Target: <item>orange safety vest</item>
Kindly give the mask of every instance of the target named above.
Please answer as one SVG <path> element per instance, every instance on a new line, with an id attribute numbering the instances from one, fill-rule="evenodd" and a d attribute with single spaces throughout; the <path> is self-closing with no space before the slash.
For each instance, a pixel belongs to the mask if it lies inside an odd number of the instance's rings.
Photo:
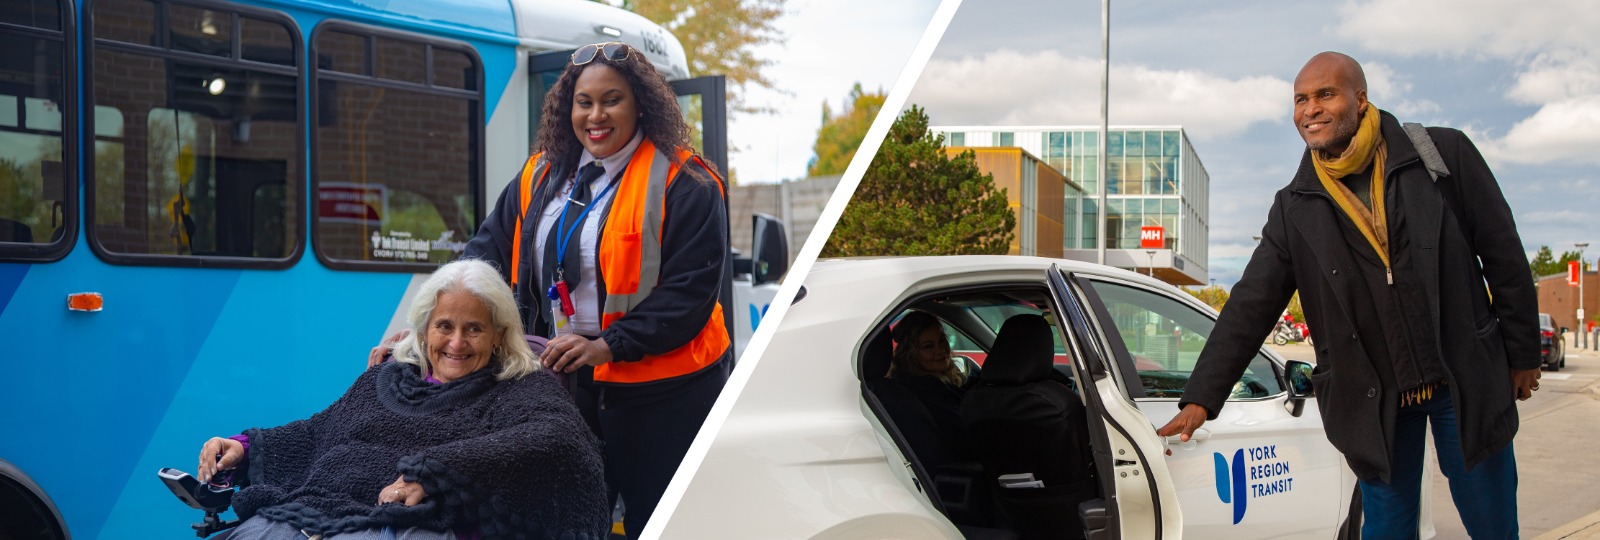
<path id="1" fill-rule="evenodd" d="M 680 148 L 675 159 L 669 159 L 646 137 L 633 154 L 612 198 L 598 248 L 598 270 L 605 288 L 605 299 L 601 317 L 601 328 L 605 329 L 645 299 L 659 282 L 666 193 L 682 164 L 702 158 Z M 615 361 L 594 367 L 594 381 L 615 383 L 642 383 L 667 379 L 697 372 L 718 360 L 730 345 L 719 299 L 704 325 L 693 340 L 678 348 L 658 355 L 647 355 L 635 362 Z M 519 185 L 521 212 L 517 217 L 512 249 L 511 272 L 513 287 L 518 281 L 523 222 L 536 187 L 542 184 L 550 168 L 539 153 L 530 157 L 524 166 Z M 712 172 L 721 195 L 726 196 L 723 180 Z"/>

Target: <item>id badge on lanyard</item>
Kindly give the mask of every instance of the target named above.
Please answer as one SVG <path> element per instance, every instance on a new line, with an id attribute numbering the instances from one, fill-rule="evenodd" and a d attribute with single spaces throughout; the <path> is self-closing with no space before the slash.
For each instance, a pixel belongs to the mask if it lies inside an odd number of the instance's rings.
<path id="1" fill-rule="evenodd" d="M 569 198 L 555 224 L 558 236 L 556 246 L 557 261 L 554 281 L 547 293 L 551 303 L 551 317 L 555 336 L 574 333 L 570 318 L 577 312 L 568 286 L 564 279 L 564 261 L 560 260 L 566 253 L 568 244 L 587 215 L 593 208 L 594 204 L 586 205 L 578 217 L 564 233 L 560 228 L 573 201 Z M 590 201 L 597 202 L 604 199 L 616 186 L 618 182 L 612 181 L 595 197 Z"/>
<path id="2" fill-rule="evenodd" d="M 562 275 L 564 271 L 558 267 L 555 282 L 548 290 L 551 309 L 551 318 L 554 329 L 554 335 L 558 336 L 573 333 L 571 322 L 571 317 L 576 313 L 575 308 L 569 288 Z"/>

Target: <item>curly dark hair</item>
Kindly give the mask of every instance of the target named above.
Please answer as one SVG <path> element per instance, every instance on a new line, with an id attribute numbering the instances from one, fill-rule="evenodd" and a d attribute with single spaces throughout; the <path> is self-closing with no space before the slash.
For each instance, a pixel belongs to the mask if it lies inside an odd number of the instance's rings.
<path id="1" fill-rule="evenodd" d="M 579 66 L 568 63 L 544 100 L 537 138 L 533 146 L 534 152 L 544 152 L 549 163 L 561 166 L 572 166 L 584 151 L 581 143 L 575 136 L 571 118 L 576 80 L 585 69 L 603 64 L 619 72 L 628 83 L 642 115 L 636 126 L 667 156 L 673 156 L 671 149 L 678 148 L 693 150 L 689 127 L 684 119 L 675 93 L 666 80 L 641 53 L 629 46 L 627 59 L 613 61 L 599 53 L 591 63 Z M 715 167 L 707 161 L 706 167 Z"/>

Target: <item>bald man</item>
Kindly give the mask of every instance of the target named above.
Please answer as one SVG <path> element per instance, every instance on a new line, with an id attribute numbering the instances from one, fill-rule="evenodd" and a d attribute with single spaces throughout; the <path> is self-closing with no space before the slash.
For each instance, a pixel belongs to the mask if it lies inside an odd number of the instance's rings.
<path id="1" fill-rule="evenodd" d="M 1293 82 L 1294 124 L 1307 147 L 1295 178 L 1275 194 L 1259 243 L 1198 360 L 1175 418 L 1157 432 L 1187 440 L 1205 421 L 1214 419 L 1293 294 L 1299 290 L 1307 324 L 1317 333 L 1316 367 L 1312 379 L 1327 436 L 1360 479 L 1363 539 L 1417 537 L 1424 431 L 1431 422 L 1440 463 L 1465 526 L 1472 538 L 1517 538 L 1516 475 L 1512 441 L 1518 426 L 1517 400 L 1527 400 L 1538 387 L 1540 359 L 1534 282 L 1510 210 L 1491 171 L 1471 141 L 1457 129 L 1426 129 L 1449 171 L 1434 180 L 1398 119 L 1369 103 L 1365 76 L 1358 62 L 1342 53 L 1324 52 L 1308 61 Z"/>

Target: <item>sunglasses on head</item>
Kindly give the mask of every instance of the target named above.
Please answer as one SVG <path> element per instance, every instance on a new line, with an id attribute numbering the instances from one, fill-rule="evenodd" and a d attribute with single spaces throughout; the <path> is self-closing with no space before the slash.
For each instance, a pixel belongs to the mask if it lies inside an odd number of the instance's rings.
<path id="1" fill-rule="evenodd" d="M 575 50 L 571 57 L 571 65 L 578 66 L 587 64 L 593 61 L 598 57 L 603 57 L 606 61 L 617 62 L 628 58 L 632 50 L 627 44 L 620 42 L 609 42 L 585 45 Z"/>

